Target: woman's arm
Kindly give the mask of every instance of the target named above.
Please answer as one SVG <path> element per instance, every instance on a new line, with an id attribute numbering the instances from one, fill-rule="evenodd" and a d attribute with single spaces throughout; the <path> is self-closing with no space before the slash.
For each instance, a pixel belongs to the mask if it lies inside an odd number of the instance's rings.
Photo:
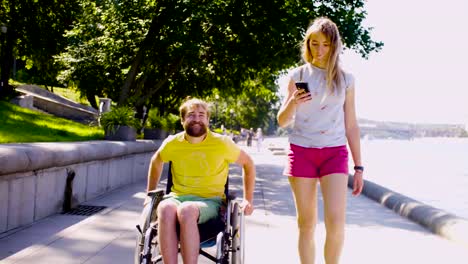
<path id="1" fill-rule="evenodd" d="M 294 81 L 291 78 L 288 84 L 287 95 L 282 104 L 277 116 L 278 123 L 280 127 L 286 127 L 292 121 L 298 104 L 311 100 L 311 97 L 310 93 L 302 93 L 296 89 Z"/>
<path id="2" fill-rule="evenodd" d="M 346 92 L 345 104 L 344 104 L 346 136 L 354 163 L 355 166 L 362 166 L 361 154 L 360 143 L 360 131 L 357 120 L 355 106 L 355 91 L 354 87 L 349 87 Z M 354 174 L 353 195 L 358 195 L 362 192 L 363 184 L 363 171 L 357 170 Z"/>

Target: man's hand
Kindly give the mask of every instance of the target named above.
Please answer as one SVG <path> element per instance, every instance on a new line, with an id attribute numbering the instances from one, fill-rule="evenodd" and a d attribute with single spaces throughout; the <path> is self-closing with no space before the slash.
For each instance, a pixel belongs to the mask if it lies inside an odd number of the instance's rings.
<path id="1" fill-rule="evenodd" d="M 245 215 L 251 215 L 253 213 L 254 209 L 253 204 L 248 201 L 249 200 L 244 199 L 243 200 L 240 204 L 240 207 L 243 211 Z"/>

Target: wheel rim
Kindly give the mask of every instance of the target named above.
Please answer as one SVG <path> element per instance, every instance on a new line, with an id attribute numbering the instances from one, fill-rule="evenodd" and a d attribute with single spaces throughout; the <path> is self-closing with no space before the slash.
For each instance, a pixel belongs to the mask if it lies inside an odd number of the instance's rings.
<path id="1" fill-rule="evenodd" d="M 216 245 L 217 249 L 216 250 L 216 258 L 220 264 L 223 259 L 224 259 L 224 246 L 225 240 L 222 232 L 219 232 L 216 239 Z"/>
<path id="2" fill-rule="evenodd" d="M 236 201 L 233 205 L 231 221 L 231 225 L 232 231 L 231 229 L 232 247 L 232 262 L 233 264 L 242 263 L 242 247 L 241 243 L 242 235 L 241 231 L 242 232 L 240 220 L 241 212 L 239 205 Z"/>

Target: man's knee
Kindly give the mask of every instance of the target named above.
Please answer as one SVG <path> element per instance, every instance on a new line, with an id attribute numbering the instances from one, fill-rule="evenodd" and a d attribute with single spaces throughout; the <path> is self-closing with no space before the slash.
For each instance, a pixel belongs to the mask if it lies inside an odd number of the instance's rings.
<path id="1" fill-rule="evenodd" d="M 199 214 L 199 209 L 197 205 L 193 203 L 187 202 L 185 202 L 180 205 L 177 210 L 177 215 L 179 222 L 181 225 L 191 223 L 196 223 L 198 222 Z"/>
<path id="2" fill-rule="evenodd" d="M 157 209 L 158 219 L 162 222 L 175 222 L 177 214 L 177 205 L 174 203 L 170 201 L 161 201 Z"/>

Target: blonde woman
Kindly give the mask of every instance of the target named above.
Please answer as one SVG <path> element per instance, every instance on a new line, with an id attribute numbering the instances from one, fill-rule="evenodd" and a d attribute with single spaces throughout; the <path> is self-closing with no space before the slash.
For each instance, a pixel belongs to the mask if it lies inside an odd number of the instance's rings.
<path id="1" fill-rule="evenodd" d="M 283 102 L 277 117 L 279 125 L 284 127 L 292 124 L 292 131 L 289 136 L 290 149 L 288 155 L 288 162 L 283 174 L 288 176 L 295 201 L 299 233 L 298 248 L 301 264 L 315 263 L 315 253 L 314 233 L 318 218 L 317 205 L 317 185 L 320 184 L 324 205 L 324 216 L 326 235 L 324 257 L 327 264 L 338 264 L 344 243 L 346 204 L 348 172 L 348 143 L 354 163 L 354 185 L 352 194 L 357 196 L 361 193 L 363 186 L 363 167 L 360 150 L 360 134 L 355 111 L 355 91 L 353 75 L 342 70 L 339 63 L 339 57 L 342 47 L 339 31 L 335 23 L 329 19 L 321 17 L 316 19 L 307 30 L 302 44 L 302 57 L 306 63 L 290 71 L 287 95 Z"/>

